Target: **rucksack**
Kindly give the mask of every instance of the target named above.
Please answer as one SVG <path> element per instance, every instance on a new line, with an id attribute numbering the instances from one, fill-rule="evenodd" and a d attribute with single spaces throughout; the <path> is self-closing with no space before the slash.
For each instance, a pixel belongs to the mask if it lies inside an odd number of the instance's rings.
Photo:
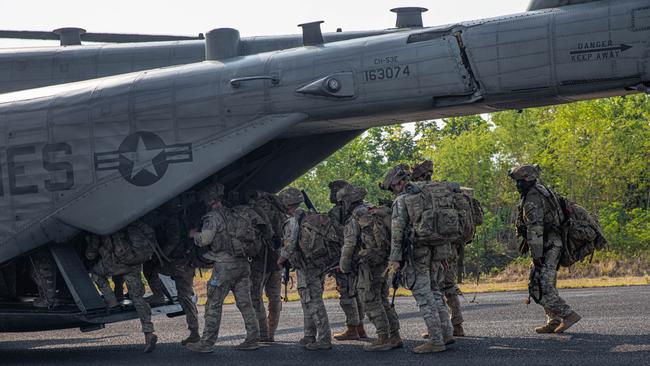
<path id="1" fill-rule="evenodd" d="M 474 226 L 479 226 L 483 224 L 484 220 L 483 210 L 480 201 L 479 201 L 473 197 L 469 196 L 466 196 L 470 199 L 471 203 L 471 209 L 472 219 Z"/>
<path id="2" fill-rule="evenodd" d="M 262 236 L 268 234 L 261 231 L 271 230 L 268 225 L 250 206 L 244 205 L 239 205 L 230 210 L 232 214 L 227 216 L 227 229 L 232 243 L 233 255 L 240 257 L 251 258 L 257 256 L 262 249 L 263 243 Z"/>
<path id="3" fill-rule="evenodd" d="M 367 254 L 361 259 L 372 266 L 386 263 L 390 254 L 391 246 L 391 209 L 380 205 L 380 207 L 370 207 L 360 210 L 354 210 L 353 215 L 360 227 L 362 248 L 367 250 Z"/>
<path id="4" fill-rule="evenodd" d="M 451 184 L 447 182 L 416 182 L 412 184 L 419 188 L 419 192 L 407 196 L 405 201 L 408 212 L 413 224 L 415 244 L 433 246 L 443 245 L 447 243 L 463 243 L 463 240 L 473 235 L 473 226 L 471 220 L 471 206 L 463 193 Z"/>
<path id="5" fill-rule="evenodd" d="M 141 264 L 151 259 L 158 249 L 158 245 L 154 230 L 149 226 L 140 221 L 136 221 L 124 229 L 117 233 L 110 236 L 114 251 L 116 261 L 121 264 L 128 265 L 136 265 Z"/>
<path id="6" fill-rule="evenodd" d="M 589 213 L 586 209 L 581 206 L 562 197 L 559 197 L 560 205 L 564 213 L 565 221 L 562 225 L 563 233 L 563 250 L 560 259 L 560 266 L 569 267 L 578 262 L 582 261 L 588 257 L 593 257 L 594 251 L 604 249 L 607 245 L 607 241 L 604 236 L 597 218 Z"/>
<path id="7" fill-rule="evenodd" d="M 302 256 L 307 266 L 323 270 L 332 266 L 338 262 L 341 256 L 342 240 L 342 230 L 328 215 L 309 212 L 302 219 L 300 225 L 300 232 L 299 245 Z"/>

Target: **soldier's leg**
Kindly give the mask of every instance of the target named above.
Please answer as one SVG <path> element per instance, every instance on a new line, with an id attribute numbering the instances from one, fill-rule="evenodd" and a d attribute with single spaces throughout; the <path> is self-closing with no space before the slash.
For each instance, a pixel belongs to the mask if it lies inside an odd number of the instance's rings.
<path id="1" fill-rule="evenodd" d="M 388 338 L 390 334 L 389 322 L 383 302 L 383 291 L 385 286 L 381 286 L 383 277 L 377 278 L 371 270 L 364 265 L 359 271 L 358 289 L 360 298 L 366 311 L 368 317 L 375 327 L 379 339 Z"/>
<path id="2" fill-rule="evenodd" d="M 31 276 L 35 283 L 36 283 L 39 294 L 39 299 L 33 303 L 34 305 L 40 307 L 50 307 L 54 305 L 56 296 L 56 286 L 57 268 L 53 258 L 47 249 L 41 249 L 30 256 L 31 264 Z"/>
<path id="3" fill-rule="evenodd" d="M 406 279 L 408 284 L 412 285 L 412 293 L 420 310 L 420 312 L 426 324 L 429 336 L 429 342 L 437 346 L 444 346 L 443 333 L 439 315 L 438 313 L 436 301 L 433 294 L 431 279 L 431 269 L 432 263 L 431 258 L 432 254 L 430 248 L 426 247 L 422 247 L 414 249 L 414 259 L 412 265 L 407 266 L 404 270 Z"/>
<path id="4" fill-rule="evenodd" d="M 556 286 L 557 284 L 557 266 L 561 252 L 561 242 L 545 252 L 544 259 L 544 265 L 541 271 L 541 279 L 542 295 L 539 303 L 544 307 L 547 314 L 551 313 L 563 319 L 568 317 L 572 312 L 571 307 L 560 297 Z"/>
<path id="5" fill-rule="evenodd" d="M 345 316 L 346 330 L 340 333 L 335 334 L 334 338 L 338 340 L 357 340 L 360 338 L 359 331 L 360 322 L 358 302 L 356 295 L 356 289 L 352 289 L 351 287 L 354 283 L 354 276 L 351 274 L 336 273 L 335 278 L 340 297 L 339 304 Z"/>
<path id="6" fill-rule="evenodd" d="M 441 261 L 432 261 L 431 268 L 431 287 L 441 325 L 443 336 L 445 343 L 450 343 L 453 339 L 453 327 L 449 313 L 449 309 L 446 304 L 441 290 L 441 286 L 444 280 L 445 270 Z"/>
<path id="7" fill-rule="evenodd" d="M 146 299 L 152 306 L 156 306 L 164 304 L 165 300 L 165 295 L 164 286 L 159 276 L 162 270 L 160 263 L 157 258 L 155 258 L 143 264 L 143 273 L 148 285 L 152 292 L 151 296 Z"/>
<path id="8" fill-rule="evenodd" d="M 307 275 L 307 287 L 308 299 L 306 303 L 310 315 L 317 329 L 316 342 L 307 345 L 306 348 L 311 350 L 330 349 L 332 336 L 328 317 L 323 299 L 323 286 L 324 278 L 320 276 L 315 271 Z"/>
<path id="9" fill-rule="evenodd" d="M 187 264 L 177 263 L 179 264 L 173 264 L 171 270 L 172 279 L 175 281 L 178 301 L 186 315 L 186 321 L 189 329 L 192 334 L 198 334 L 199 327 L 198 316 L 198 311 L 196 305 L 193 300 L 194 293 L 193 288 L 193 282 L 195 271 L 192 267 Z"/>
<path id="10" fill-rule="evenodd" d="M 282 305 L 281 297 L 282 275 L 280 271 L 274 270 L 268 274 L 268 277 L 265 284 L 265 292 L 268 299 L 268 318 L 269 340 L 273 341 L 279 322 Z"/>
<path id="11" fill-rule="evenodd" d="M 308 306 L 308 302 L 310 298 L 309 292 L 307 286 L 306 273 L 302 270 L 296 270 L 297 280 L 297 288 L 300 298 L 301 305 L 303 310 L 304 328 L 304 336 L 300 343 L 305 344 L 311 343 L 315 341 L 317 333 L 316 325 L 310 314 Z"/>
<path id="12" fill-rule="evenodd" d="M 130 298 L 140 319 L 143 333 L 154 333 L 154 327 L 151 318 L 151 309 L 148 303 L 144 299 L 144 285 L 141 279 L 139 268 L 124 274 L 123 277 L 128 289 L 130 296 Z"/>
<path id="13" fill-rule="evenodd" d="M 230 292 L 231 284 L 229 279 L 231 274 L 227 270 L 222 264 L 215 263 L 211 277 L 207 284 L 207 301 L 205 307 L 205 315 L 204 329 L 201 340 L 198 344 L 200 348 L 208 349 L 212 347 L 216 342 L 218 338 L 222 314 L 223 303 L 228 293 Z M 190 347 L 194 344 L 189 344 L 188 348 L 193 349 Z"/>
<path id="14" fill-rule="evenodd" d="M 460 289 L 456 283 L 456 279 L 458 271 L 458 262 L 457 255 L 453 255 L 447 262 L 449 264 L 445 267 L 444 274 L 444 278 L 442 284 L 442 289 L 444 292 L 445 298 L 451 314 L 451 319 L 452 325 L 456 328 L 462 325 L 464 321 L 462 314 L 461 303 L 459 298 L 460 294 Z M 457 248 L 455 245 L 452 249 L 452 253 L 456 254 Z"/>
<path id="15" fill-rule="evenodd" d="M 260 339 L 263 341 L 268 341 L 269 335 L 267 320 L 266 310 L 264 305 L 263 296 L 264 268 L 265 264 L 263 260 L 256 259 L 251 264 L 251 273 L 250 280 L 251 284 L 250 289 L 251 289 L 250 294 L 251 300 L 256 314 L 260 335 Z"/>
<path id="16" fill-rule="evenodd" d="M 101 262 L 98 262 L 93 268 L 91 272 L 91 277 L 93 281 L 97 286 L 99 290 L 103 296 L 107 306 L 112 307 L 118 306 L 118 302 L 115 295 L 113 290 L 110 286 L 107 274 Z"/>
<path id="17" fill-rule="evenodd" d="M 115 275 L 111 277 L 114 284 L 114 291 L 113 291 L 117 300 L 120 301 L 124 300 L 125 297 L 124 292 L 124 280 L 122 276 L 120 275 Z"/>
<path id="18" fill-rule="evenodd" d="M 251 290 L 250 269 L 247 262 L 244 261 L 240 266 L 244 266 L 245 262 L 245 268 L 240 268 L 239 270 L 240 274 L 237 280 L 231 288 L 235 297 L 236 305 L 243 318 L 247 335 L 244 343 L 257 343 L 260 337 L 258 320 L 251 299 Z"/>

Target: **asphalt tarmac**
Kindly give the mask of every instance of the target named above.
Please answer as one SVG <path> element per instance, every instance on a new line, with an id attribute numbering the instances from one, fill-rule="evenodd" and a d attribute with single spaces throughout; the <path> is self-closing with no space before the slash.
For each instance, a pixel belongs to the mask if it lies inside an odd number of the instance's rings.
<path id="1" fill-rule="evenodd" d="M 542 307 L 522 303 L 528 296 L 524 293 L 508 293 L 478 294 L 475 303 L 464 304 L 466 338 L 461 338 L 443 354 L 413 355 L 409 349 L 421 343 L 420 334 L 425 328 L 412 298 L 398 298 L 396 303 L 406 344 L 404 348 L 380 353 L 367 353 L 362 350 L 363 342 L 335 342 L 332 351 L 307 351 L 295 343 L 302 337 L 302 311 L 298 302 L 285 304 L 276 342 L 255 351 L 239 351 L 231 348 L 244 339 L 243 321 L 235 306 L 225 306 L 221 335 L 214 354 L 197 354 L 184 349 L 179 343 L 187 334 L 184 317 L 170 319 L 163 316 L 154 317 L 154 323 L 160 340 L 155 353 L 147 355 L 141 353 L 143 339 L 138 321 L 107 325 L 105 330 L 88 333 L 72 330 L 31 333 L 0 334 L 0 365 L 157 365 L 359 365 L 414 365 L 418 364 L 477 365 L 624 365 L 629 366 L 650 365 L 650 287 L 562 290 L 561 294 L 584 318 L 564 335 L 536 335 L 532 329 L 545 321 Z M 343 329 L 344 318 L 337 301 L 326 301 L 333 332 Z M 369 324 L 369 334 L 374 337 L 374 328 Z"/>

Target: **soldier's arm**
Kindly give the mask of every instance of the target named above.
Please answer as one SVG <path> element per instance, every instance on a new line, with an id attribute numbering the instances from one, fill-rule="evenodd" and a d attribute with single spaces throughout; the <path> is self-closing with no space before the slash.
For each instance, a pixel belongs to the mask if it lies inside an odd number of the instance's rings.
<path id="1" fill-rule="evenodd" d="M 348 273 L 352 271 L 352 261 L 355 255 L 358 248 L 358 241 L 360 233 L 360 228 L 358 222 L 352 217 L 345 226 L 344 229 L 344 234 L 342 251 L 339 266 L 343 273 Z"/>
<path id="2" fill-rule="evenodd" d="M 393 205 L 391 225 L 391 251 L 389 260 L 392 262 L 398 262 L 402 261 L 404 235 L 409 222 L 408 213 L 402 196 L 396 199 Z"/>
<path id="3" fill-rule="evenodd" d="M 543 257 L 544 241 L 543 243 L 544 227 L 544 207 L 543 196 L 534 192 L 530 192 L 523 203 L 523 220 L 526 227 L 526 239 L 531 252 L 532 259 L 539 259 Z"/>
<path id="4" fill-rule="evenodd" d="M 194 241 L 196 246 L 201 247 L 205 247 L 211 245 L 215 237 L 218 232 L 224 229 L 225 225 L 220 215 L 212 214 L 214 215 L 208 215 L 204 218 L 202 227 L 201 231 L 194 234 Z"/>
<path id="5" fill-rule="evenodd" d="M 284 228 L 283 243 L 281 254 L 282 258 L 288 258 L 294 253 L 298 250 L 298 243 L 299 239 L 300 227 L 299 223 L 296 217 L 291 217 L 288 221 Z"/>

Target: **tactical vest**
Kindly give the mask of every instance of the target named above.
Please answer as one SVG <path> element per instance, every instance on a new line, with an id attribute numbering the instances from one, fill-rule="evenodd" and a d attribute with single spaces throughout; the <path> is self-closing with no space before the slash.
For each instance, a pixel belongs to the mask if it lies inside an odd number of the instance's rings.
<path id="1" fill-rule="evenodd" d="M 326 214 L 310 213 L 305 214 L 300 223 L 300 227 L 299 248 L 306 265 L 310 267 L 317 268 L 323 270 L 339 262 L 341 254 L 342 242 L 342 229 Z"/>
<path id="2" fill-rule="evenodd" d="M 473 227 L 471 219 L 471 206 L 463 194 L 451 184 L 447 182 L 416 182 L 412 184 L 418 188 L 419 192 L 407 195 L 405 202 L 407 210 L 413 226 L 414 236 L 414 241 L 417 245 L 432 246 L 438 246 L 450 243 L 461 243 L 473 234 Z"/>

